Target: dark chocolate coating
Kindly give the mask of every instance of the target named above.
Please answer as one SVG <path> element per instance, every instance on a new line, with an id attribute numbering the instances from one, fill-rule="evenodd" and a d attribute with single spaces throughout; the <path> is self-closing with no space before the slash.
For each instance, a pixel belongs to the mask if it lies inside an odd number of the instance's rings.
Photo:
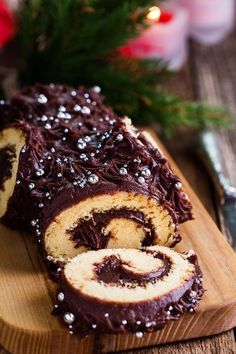
<path id="1" fill-rule="evenodd" d="M 128 132 L 124 123 L 111 109 L 103 104 L 103 97 L 92 89 L 86 89 L 82 87 L 75 89 L 66 86 L 52 85 L 37 85 L 26 89 L 19 93 L 10 101 L 0 105 L 1 129 L 13 124 L 24 131 L 26 138 L 26 143 L 20 154 L 17 177 L 18 183 L 9 201 L 7 212 L 1 220 L 12 228 L 34 230 L 42 246 L 44 241 L 41 237 L 48 226 L 58 213 L 87 198 L 105 193 L 114 194 L 121 191 L 139 193 L 158 200 L 163 207 L 167 209 L 176 225 L 176 242 L 180 240 L 178 232 L 178 223 L 192 218 L 191 205 L 182 188 L 178 190 L 175 186 L 180 180 L 172 171 L 167 161 L 158 150 L 151 145 L 143 135 L 139 134 L 138 140 Z M 151 173 L 141 185 L 138 180 L 144 168 L 148 168 Z M 90 174 L 98 176 L 98 183 L 94 184 L 88 183 Z M 127 175 L 120 175 L 120 169 L 126 165 Z M 121 133 L 122 140 L 118 139 Z"/>
<path id="2" fill-rule="evenodd" d="M 109 302 L 93 299 L 81 293 L 70 285 L 65 277 L 63 270 L 61 272 L 58 293 L 63 292 L 65 301 L 57 302 L 53 314 L 59 315 L 64 325 L 63 316 L 66 312 L 73 313 L 75 320 L 68 329 L 80 337 L 95 333 L 119 333 L 152 332 L 164 327 L 169 320 L 177 320 L 184 312 L 193 312 L 197 307 L 204 292 L 202 285 L 202 274 L 197 261 L 196 255 L 188 257 L 190 262 L 195 265 L 195 272 L 190 279 L 163 297 L 135 303 L 122 303 Z M 144 279 L 136 279 L 126 272 L 125 277 L 125 282 L 129 281 L 131 287 L 138 282 L 142 282 L 145 287 L 145 282 L 158 280 L 168 273 L 171 266 L 171 260 L 165 258 L 164 269 L 159 269 L 159 274 L 152 274 L 148 280 L 148 274 L 146 274 Z M 115 269 L 112 270 L 114 276 L 113 281 L 118 282 L 120 281 L 115 274 L 115 270 L 122 274 L 118 269 L 117 261 L 113 259 L 113 265 Z M 112 281 L 111 277 L 109 280 L 105 279 L 105 283 Z M 112 268 L 112 261 L 108 267 Z M 92 326 L 96 323 L 96 328 Z M 126 320 L 125 324 L 121 321 Z M 191 295 L 194 291 L 194 297 Z M 106 314 L 110 314 L 106 318 Z"/>
<path id="3" fill-rule="evenodd" d="M 12 165 L 13 161 L 16 157 L 16 154 L 15 147 L 11 145 L 9 145 L 2 149 L 0 149 L 0 190 L 4 190 L 4 183 L 7 179 L 11 178 L 12 174 Z"/>

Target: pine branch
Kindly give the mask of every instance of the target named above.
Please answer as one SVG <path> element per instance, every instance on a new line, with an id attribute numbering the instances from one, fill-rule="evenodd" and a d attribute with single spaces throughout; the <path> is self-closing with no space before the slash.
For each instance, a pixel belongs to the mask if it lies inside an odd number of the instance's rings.
<path id="1" fill-rule="evenodd" d="M 210 120 L 216 126 L 226 119 L 226 111 L 206 107 L 196 103 L 182 102 L 179 98 L 168 95 L 161 90 L 159 84 L 168 74 L 162 64 L 157 62 L 130 60 L 119 55 L 117 48 L 123 45 L 131 38 L 136 36 L 138 32 L 146 27 L 145 17 L 148 7 L 153 5 L 153 0 L 121 0 L 117 1 L 105 0 L 28 0 L 21 9 L 19 16 L 19 27 L 18 40 L 23 64 L 21 68 L 21 82 L 25 84 L 59 82 L 77 86 L 81 84 L 88 86 L 97 85 L 101 86 L 108 102 L 121 115 L 128 114 L 135 122 L 140 124 L 157 122 L 167 134 L 178 125 L 186 125 L 200 127 Z"/>

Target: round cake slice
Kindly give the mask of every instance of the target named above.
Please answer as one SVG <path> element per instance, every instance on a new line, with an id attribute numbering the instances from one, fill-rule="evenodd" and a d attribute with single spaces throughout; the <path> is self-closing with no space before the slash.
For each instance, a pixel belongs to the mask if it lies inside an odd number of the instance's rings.
<path id="1" fill-rule="evenodd" d="M 70 260 L 60 272 L 59 287 L 54 313 L 59 315 L 64 324 L 68 326 L 70 332 L 82 337 L 94 333 L 136 333 L 137 337 L 142 337 L 144 332 L 151 332 L 162 328 L 168 321 L 178 319 L 184 312 L 193 312 L 198 305 L 204 291 L 202 285 L 202 274 L 198 264 L 196 256 L 192 250 L 187 254 L 182 254 L 163 246 L 151 246 L 139 250 L 135 249 L 107 249 L 96 251 L 90 251 L 77 256 Z"/>

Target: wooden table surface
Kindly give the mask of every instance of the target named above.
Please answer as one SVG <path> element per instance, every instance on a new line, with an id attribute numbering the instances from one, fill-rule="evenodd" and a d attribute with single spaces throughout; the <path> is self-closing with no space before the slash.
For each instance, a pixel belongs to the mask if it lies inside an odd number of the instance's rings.
<path id="1" fill-rule="evenodd" d="M 194 99 L 209 103 L 221 105 L 226 105 L 236 116 L 236 36 L 235 33 L 222 43 L 213 47 L 204 47 L 195 43 L 190 44 L 190 51 L 189 60 L 183 70 L 171 78 L 165 85 L 166 89 L 187 99 Z M 225 234 L 224 222 L 219 210 L 217 201 L 212 184 L 202 165 L 191 149 L 191 144 L 194 133 L 187 131 L 179 133 L 172 141 L 165 141 L 166 146 L 209 212 L 221 228 Z M 213 336 L 208 338 L 198 339 L 174 344 L 164 345 L 147 349 L 133 350 L 125 352 L 131 354 L 190 354 L 236 354 L 236 348 L 234 331 L 232 330 L 222 334 Z M 236 165 L 235 161 L 236 151 L 236 122 L 227 130 L 221 129 L 218 133 L 222 141 L 226 164 L 232 182 L 236 187 Z M 5 349 L 0 349 L 0 354 L 6 354 Z"/>

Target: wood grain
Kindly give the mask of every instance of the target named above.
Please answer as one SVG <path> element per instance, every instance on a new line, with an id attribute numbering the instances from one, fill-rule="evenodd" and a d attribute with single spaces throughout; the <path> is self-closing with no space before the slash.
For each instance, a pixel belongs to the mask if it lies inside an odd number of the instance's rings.
<path id="1" fill-rule="evenodd" d="M 42 354 L 61 353 L 65 354 L 75 352 L 89 354 L 92 350 L 94 338 L 90 337 L 80 342 L 68 333 L 50 313 L 52 306 L 52 301 L 55 285 L 49 280 L 39 259 L 31 239 L 28 235 L 21 235 L 2 226 L 0 226 L 0 277 L 2 286 L 0 307 L 2 316 L 1 323 L 1 337 L 0 341 L 5 348 L 14 354 Z M 236 285 L 235 281 L 236 257 L 232 250 L 225 241 L 210 217 L 186 181 L 183 181 L 193 203 L 196 220 L 180 226 L 184 241 L 176 248 L 180 250 L 195 249 L 199 255 L 201 265 L 204 275 L 204 285 L 207 290 L 199 310 L 196 314 L 185 314 L 180 321 L 170 323 L 164 330 L 155 333 L 146 335 L 142 341 L 132 335 L 126 336 L 101 336 L 99 340 L 100 350 L 105 353 L 131 348 L 151 345 L 218 333 L 233 327 L 236 323 Z M 178 174 L 181 173 L 174 167 Z"/>

